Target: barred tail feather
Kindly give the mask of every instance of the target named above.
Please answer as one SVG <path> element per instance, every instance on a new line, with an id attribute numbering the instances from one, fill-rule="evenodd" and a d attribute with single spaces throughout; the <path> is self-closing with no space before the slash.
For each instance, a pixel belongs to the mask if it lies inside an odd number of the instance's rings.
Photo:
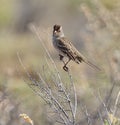
<path id="1" fill-rule="evenodd" d="M 82 61 L 84 62 L 93 68 L 98 70 L 101 71 L 101 69 L 89 61 L 85 60 Z"/>
<path id="2" fill-rule="evenodd" d="M 80 56 L 77 57 L 78 62 L 76 63 L 81 62 L 83 62 L 87 64 L 93 68 L 97 70 L 101 71 L 101 69 L 89 61 L 84 57 Z"/>

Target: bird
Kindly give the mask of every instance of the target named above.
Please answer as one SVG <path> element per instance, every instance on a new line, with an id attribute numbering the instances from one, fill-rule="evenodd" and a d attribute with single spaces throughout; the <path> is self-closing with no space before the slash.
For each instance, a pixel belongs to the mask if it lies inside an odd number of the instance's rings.
<path id="1" fill-rule="evenodd" d="M 59 56 L 59 58 L 64 64 L 63 68 L 67 73 L 69 69 L 67 66 L 67 65 L 71 60 L 77 63 L 78 64 L 82 63 L 83 62 L 87 64 L 93 68 L 98 70 L 102 70 L 100 68 L 92 63 L 84 56 L 77 50 L 70 40 L 66 37 L 65 37 L 62 26 L 57 24 L 56 23 L 53 27 L 53 32 L 52 39 L 53 45 L 58 52 Z M 69 60 L 65 62 L 64 59 L 64 57 L 67 57 L 68 59 Z"/>

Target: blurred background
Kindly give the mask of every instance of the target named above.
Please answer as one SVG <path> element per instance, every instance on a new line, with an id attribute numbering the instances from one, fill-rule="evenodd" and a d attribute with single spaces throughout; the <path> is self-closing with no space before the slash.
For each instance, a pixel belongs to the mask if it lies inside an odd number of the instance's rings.
<path id="1" fill-rule="evenodd" d="M 0 125 L 4 125 L 27 124 L 19 118 L 19 113 L 26 113 L 32 118 L 36 125 L 44 124 L 47 125 L 54 124 L 47 116 L 44 101 L 33 93 L 24 80 L 25 73 L 19 62 L 17 55 L 17 51 L 18 52 L 22 53 L 22 59 L 28 70 L 35 78 L 33 71 L 37 71 L 41 72 L 42 67 L 45 66 L 46 59 L 46 55 L 45 51 L 41 45 L 41 43 L 36 37 L 34 33 L 30 29 L 28 25 L 32 23 L 38 27 L 40 36 L 46 46 L 57 66 L 61 75 L 62 79 L 69 82 L 68 78 L 66 76 L 66 72 L 62 68 L 63 64 L 59 60 L 58 54 L 52 45 L 52 28 L 54 24 L 58 24 L 62 25 L 65 35 L 71 40 L 78 50 L 92 62 L 102 69 L 103 72 L 96 71 L 85 64 L 78 65 L 73 62 L 70 62 L 69 66 L 71 70 L 77 91 L 78 97 L 78 106 L 80 102 L 86 105 L 90 113 L 95 111 L 99 107 L 99 103 L 94 98 L 92 93 L 100 90 L 102 98 L 104 99 L 114 83 L 115 85 L 114 91 L 112 91 L 111 100 L 110 106 L 113 107 L 115 99 L 120 89 L 120 0 L 50 0 L 52 1 L 44 0 L 1 0 L 0 3 Z M 120 110 L 116 114 L 117 117 L 120 117 Z M 81 117 L 80 119 L 78 115 L 78 121 L 80 121 Z M 78 108 L 78 112 L 81 112 L 79 108 Z M 119 109 L 120 107 L 120 101 L 119 103 Z"/>

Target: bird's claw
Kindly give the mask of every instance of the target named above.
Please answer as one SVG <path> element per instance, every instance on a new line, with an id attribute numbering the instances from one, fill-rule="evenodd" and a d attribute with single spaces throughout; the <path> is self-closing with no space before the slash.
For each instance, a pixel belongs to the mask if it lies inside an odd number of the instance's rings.
<path id="1" fill-rule="evenodd" d="M 67 73 L 68 71 L 69 70 L 67 66 L 63 66 L 63 68 Z"/>

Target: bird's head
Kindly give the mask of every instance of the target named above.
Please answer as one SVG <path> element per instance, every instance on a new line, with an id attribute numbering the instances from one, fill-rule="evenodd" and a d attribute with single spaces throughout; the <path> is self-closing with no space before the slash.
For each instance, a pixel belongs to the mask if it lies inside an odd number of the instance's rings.
<path id="1" fill-rule="evenodd" d="M 53 36 L 56 37 L 63 37 L 64 35 L 62 28 L 62 26 L 60 25 L 55 24 L 53 27 Z"/>

